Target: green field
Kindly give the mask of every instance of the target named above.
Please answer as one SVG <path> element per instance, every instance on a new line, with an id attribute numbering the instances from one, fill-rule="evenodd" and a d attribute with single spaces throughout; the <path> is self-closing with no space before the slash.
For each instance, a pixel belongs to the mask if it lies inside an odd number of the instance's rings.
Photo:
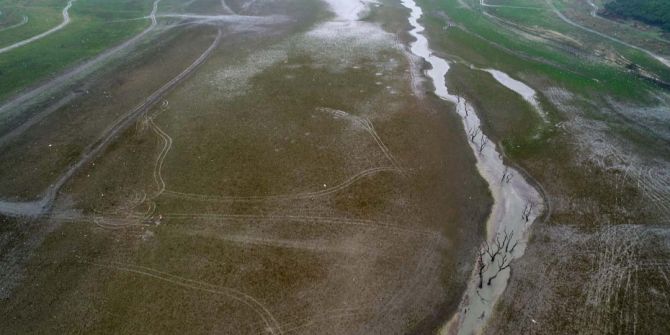
<path id="1" fill-rule="evenodd" d="M 61 30 L 34 42 L 4 53 L 0 54 L 0 99 L 6 98 L 10 95 L 49 77 L 55 75 L 79 62 L 92 57 L 107 49 L 128 39 L 148 26 L 148 19 L 137 19 L 145 16 L 150 12 L 152 1 L 123 1 L 77 0 L 70 10 L 71 23 Z M 17 13 L 25 12 L 28 17 L 34 15 L 42 18 L 46 15 L 47 19 L 32 19 L 25 25 L 12 30 L 0 31 L 0 46 L 6 46 L 49 29 L 62 21 L 61 12 L 65 1 L 52 1 L 44 5 L 39 2 L 25 1 L 9 2 L 11 1 L 0 2 L 0 8 L 14 8 Z"/>

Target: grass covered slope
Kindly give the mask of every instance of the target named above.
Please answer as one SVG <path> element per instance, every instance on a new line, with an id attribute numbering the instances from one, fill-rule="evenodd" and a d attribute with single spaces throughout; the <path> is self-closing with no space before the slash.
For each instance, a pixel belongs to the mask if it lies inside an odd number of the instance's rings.
<path id="1" fill-rule="evenodd" d="M 652 25 L 661 26 L 665 31 L 670 31 L 670 2 L 663 0 L 613 0 L 605 5 L 605 15 L 609 15 L 638 20 Z"/>

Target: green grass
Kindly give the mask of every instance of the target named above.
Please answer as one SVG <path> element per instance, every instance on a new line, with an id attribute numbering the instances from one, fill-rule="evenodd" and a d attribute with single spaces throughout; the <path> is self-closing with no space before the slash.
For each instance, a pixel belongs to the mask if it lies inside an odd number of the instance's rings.
<path id="1" fill-rule="evenodd" d="M 28 22 L 22 26 L 0 32 L 0 47 L 4 47 L 46 31 L 62 22 L 62 11 L 68 0 L 48 0 L 40 2 L 13 0 L 15 1 L 0 1 L 0 8 L 3 12 L 3 15 L 8 15 L 8 21 L 7 25 L 11 25 L 20 22 L 23 15 L 28 16 Z"/>
<path id="2" fill-rule="evenodd" d="M 124 0 L 105 1 L 101 0 L 78 0 L 70 10 L 72 20 L 68 26 L 44 38 L 0 55 L 0 100 L 38 81 L 55 74 L 80 61 L 93 57 L 106 49 L 123 41 L 138 33 L 148 25 L 148 20 L 127 20 L 145 16 L 150 12 L 151 2 L 147 0 L 140 2 Z M 63 17 L 59 17 L 54 25 L 58 24 Z"/>

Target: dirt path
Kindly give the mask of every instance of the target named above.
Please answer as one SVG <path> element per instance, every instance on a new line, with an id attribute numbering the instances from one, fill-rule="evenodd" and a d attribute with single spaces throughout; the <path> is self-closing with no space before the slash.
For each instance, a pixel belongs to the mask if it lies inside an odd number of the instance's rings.
<path id="1" fill-rule="evenodd" d="M 522 6 L 502 5 L 493 5 L 485 3 L 485 1 L 484 0 L 480 0 L 480 6 L 484 7 L 497 8 L 510 8 L 525 9 L 529 9 L 540 10 L 543 8 L 542 7 Z"/>
<path id="2" fill-rule="evenodd" d="M 49 35 L 62 29 L 69 24 L 70 20 L 69 11 L 75 0 L 69 0 L 62 12 L 63 20 L 60 24 L 53 28 L 47 31 L 29 38 L 0 49 L 0 54 L 4 53 L 28 44 L 45 37 Z"/>

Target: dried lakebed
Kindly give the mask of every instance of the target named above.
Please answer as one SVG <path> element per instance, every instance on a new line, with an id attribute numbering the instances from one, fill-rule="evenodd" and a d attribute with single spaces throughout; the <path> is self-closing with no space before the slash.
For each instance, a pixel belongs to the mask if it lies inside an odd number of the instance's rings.
<path id="1" fill-rule="evenodd" d="M 94 302 L 97 316 L 89 322 L 106 331 L 129 331 L 116 323 L 123 320 L 152 332 L 194 325 L 217 328 L 222 333 L 321 333 L 326 334 L 419 333 L 444 327 L 443 332 L 469 334 L 482 330 L 508 280 L 510 263 L 524 253 L 529 227 L 547 205 L 521 169 L 504 164 L 503 154 L 482 129 L 473 103 L 449 92 L 446 80 L 450 62 L 434 55 L 420 25 L 423 10 L 412 0 L 401 1 L 410 12 L 411 35 L 417 40 L 407 46 L 381 22 L 406 25 L 405 8 L 372 1 L 325 1 L 324 5 L 301 18 L 288 3 L 255 11 L 268 3 L 201 0 L 183 4 L 184 13 L 167 0 L 161 14 L 156 0 L 150 15 L 151 26 L 127 42 L 0 107 L 0 117 L 9 120 L 29 105 L 58 89 L 55 83 L 79 79 L 154 29 L 167 36 L 175 26 L 211 29 L 212 35 L 188 35 L 164 45 L 184 46 L 194 54 L 180 65 L 138 69 L 137 77 L 161 78 L 136 95 L 142 100 L 124 99 L 123 87 L 138 78 L 107 73 L 114 95 L 108 89 L 58 99 L 34 111 L 0 136 L 0 154 L 16 160 L 15 176 L 31 161 L 13 145 L 18 142 L 37 153 L 64 146 L 49 137 L 54 128 L 75 133 L 81 124 L 67 118 L 67 108 L 102 92 L 100 107 L 82 104 L 81 110 L 114 111 L 65 163 L 35 169 L 49 169 L 32 187 L 21 194 L 22 181 L 5 182 L 0 221 L 34 224 L 43 233 L 26 247 L 20 245 L 0 255 L 0 264 L 10 275 L 0 274 L 0 296 L 9 296 L 0 329 L 49 329 L 64 316 L 42 319 L 43 308 L 75 313 L 62 332 L 85 330 L 85 303 Z M 496 69 L 477 69 L 491 74 L 497 83 L 515 93 L 542 115 L 536 92 L 529 86 Z M 432 66 L 424 74 L 435 85 L 434 94 L 445 102 L 424 96 L 418 88 L 419 66 L 408 50 Z M 180 53 L 156 47 L 166 58 L 145 63 L 162 63 Z M 36 158 L 49 163 L 69 153 L 65 151 Z M 8 277 L 20 283 L 25 264 L 25 281 L 16 289 L 2 280 Z M 203 43 L 186 44 L 187 36 L 203 36 Z M 431 113 L 454 104 L 457 113 Z M 23 303 L 30 295 L 36 298 L 29 306 Z M 158 308 L 146 314 L 134 311 Z M 62 128 L 48 125 L 62 121 Z M 39 146 L 26 139 L 39 139 Z"/>

